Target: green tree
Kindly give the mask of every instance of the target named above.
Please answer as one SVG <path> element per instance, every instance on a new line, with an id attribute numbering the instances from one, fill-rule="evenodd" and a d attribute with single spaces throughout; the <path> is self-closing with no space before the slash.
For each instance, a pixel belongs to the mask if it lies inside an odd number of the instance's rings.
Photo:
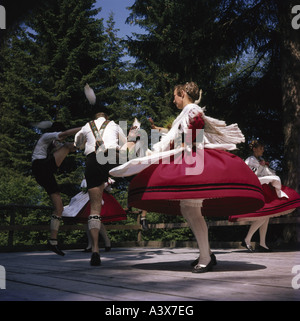
<path id="1" fill-rule="evenodd" d="M 148 34 L 139 35 L 134 39 L 129 40 L 130 53 L 146 68 L 148 73 L 155 73 L 156 78 L 163 79 L 170 84 L 192 80 L 198 83 L 204 92 L 202 104 L 206 106 L 209 115 L 226 120 L 229 123 L 237 122 L 246 136 L 246 142 L 252 138 L 260 138 L 267 143 L 267 157 L 277 160 L 277 169 L 281 170 L 283 156 L 290 166 L 285 166 L 290 187 L 298 188 L 299 176 L 299 127 L 297 122 L 299 111 L 297 100 L 299 54 L 297 32 L 291 28 L 291 9 L 296 1 L 266 0 L 221 0 L 205 1 L 135 0 L 128 22 L 138 24 L 146 30 Z M 163 92 L 155 91 L 165 103 L 165 98 L 172 86 L 168 86 Z M 249 152 L 245 146 L 241 146 L 240 155 L 245 156 Z M 158 116 L 164 105 L 158 105 Z"/>
<path id="2" fill-rule="evenodd" d="M 0 135 L 1 139 L 0 167 L 13 169 L 18 173 L 30 175 L 31 161 L 31 154 L 35 143 L 41 132 L 31 125 L 42 120 L 61 121 L 68 127 L 80 126 L 93 117 L 95 113 L 107 107 L 112 111 L 113 116 L 125 120 L 129 117 L 130 111 L 122 97 L 130 96 L 128 89 L 125 96 L 126 81 L 127 63 L 122 61 L 123 53 L 123 46 L 115 34 L 113 17 L 111 17 L 105 30 L 101 19 L 96 19 L 95 15 L 102 9 L 93 9 L 94 0 L 87 1 L 83 0 L 77 1 L 55 0 L 50 2 L 42 1 L 40 5 L 34 7 L 22 26 L 11 31 L 11 36 L 7 37 L 0 51 L 1 59 L 0 64 L 2 85 L 0 89 L 1 105 L 0 113 L 1 117 Z M 62 190 L 70 196 L 77 192 L 71 187 L 82 180 L 84 158 L 82 154 L 70 154 L 63 163 L 60 169 L 58 180 L 62 185 Z M 86 83 L 90 84 L 97 96 L 97 105 L 90 105 L 85 97 L 83 89 Z"/>

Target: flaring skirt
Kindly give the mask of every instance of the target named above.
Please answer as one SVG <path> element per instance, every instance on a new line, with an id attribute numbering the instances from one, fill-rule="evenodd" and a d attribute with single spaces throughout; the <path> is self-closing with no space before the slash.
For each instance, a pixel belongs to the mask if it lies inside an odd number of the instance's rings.
<path id="1" fill-rule="evenodd" d="M 181 215 L 180 208 L 180 200 L 189 199 L 205 199 L 202 204 L 202 214 L 208 216 L 229 216 L 235 214 L 239 214 L 248 213 L 260 209 L 264 204 L 264 198 L 260 182 L 257 177 L 250 169 L 240 157 L 225 151 L 213 149 L 198 150 L 191 153 L 194 163 L 183 154 L 172 158 L 167 164 L 160 160 L 158 164 L 152 164 L 134 177 L 129 186 L 128 205 L 134 207 L 149 211 L 173 215 Z"/>
<path id="2" fill-rule="evenodd" d="M 275 188 L 270 184 L 263 184 L 262 187 L 265 199 L 265 203 L 264 207 L 254 212 L 249 213 L 242 215 L 235 215 L 229 217 L 229 221 L 235 222 L 236 221 L 251 221 L 259 219 L 263 217 L 274 217 L 288 214 L 294 211 L 298 207 L 300 207 L 300 195 L 293 189 L 286 186 L 282 185 L 281 189 L 289 198 L 284 197 L 280 198 L 277 195 Z"/>
<path id="3" fill-rule="evenodd" d="M 87 223 L 88 217 L 90 214 L 90 203 L 88 193 L 82 193 L 82 192 L 78 194 L 71 200 L 70 205 L 64 208 L 63 219 L 67 217 L 78 223 Z M 110 194 L 104 191 L 103 194 L 103 204 L 101 210 L 101 222 L 105 223 L 117 221 L 126 220 L 127 216 L 125 210 L 121 206 L 117 200 Z"/>

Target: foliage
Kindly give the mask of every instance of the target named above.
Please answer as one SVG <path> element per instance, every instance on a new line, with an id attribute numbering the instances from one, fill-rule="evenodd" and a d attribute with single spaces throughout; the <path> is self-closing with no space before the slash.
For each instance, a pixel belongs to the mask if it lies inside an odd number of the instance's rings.
<path id="1" fill-rule="evenodd" d="M 32 8 L 30 14 L 21 18 L 22 13 L 17 9 L 17 23 L 1 41 L 0 57 L 0 172 L 2 180 L 0 184 L 0 204 L 33 204 L 50 205 L 49 198 L 43 189 L 39 188 L 31 176 L 31 153 L 41 132 L 31 124 L 42 120 L 63 121 L 68 128 L 83 125 L 98 111 L 107 111 L 115 121 L 127 120 L 129 128 L 135 116 L 141 121 L 143 130 L 150 130 L 147 118 L 151 117 L 157 126 L 167 126 L 178 113 L 173 103 L 173 88 L 175 84 L 193 80 L 204 90 L 201 105 L 206 107 L 206 114 L 224 120 L 228 123 L 237 123 L 246 137 L 246 144 L 241 144 L 235 153 L 244 158 L 249 154 L 247 142 L 256 137 L 266 142 L 265 158 L 272 162 L 279 175 L 286 171 L 293 188 L 299 185 L 299 130 L 297 105 L 299 73 L 299 35 L 292 30 L 290 23 L 290 9 L 296 0 L 207 0 L 135 0 L 127 22 L 140 25 L 147 32 L 124 39 L 118 38 L 113 15 L 105 22 L 94 17 L 101 9 L 94 8 L 95 0 L 55 0 L 40 2 Z M 62 196 L 65 204 L 78 192 L 84 169 L 84 154 L 75 153 L 68 156 L 61 167 L 57 177 L 62 189 Z M 143 239 L 182 240 L 192 237 L 190 229 L 143 231 Z M 49 214 L 33 210 L 16 212 L 16 222 L 21 224 L 46 223 Z M 123 207 L 127 207 L 127 193 L 128 181 L 120 179 L 116 183 L 113 192 Z M 18 242 L 38 242 L 44 239 L 44 232 L 28 234 L 21 232 Z M 83 87 L 87 82 L 93 88 L 97 97 L 97 105 L 90 105 L 84 96 Z M 149 223 L 168 222 L 183 219 L 148 212 Z M 109 231 L 112 241 L 136 239 L 136 231 L 122 233 Z M 74 239 L 83 240 L 83 233 L 62 234 L 68 244 Z M 135 224 L 137 217 L 130 214 L 127 221 L 119 224 Z M 1 215 L 1 224 L 8 224 L 8 214 Z M 127 51 L 135 58 L 134 62 L 126 61 Z"/>
<path id="2" fill-rule="evenodd" d="M 157 96 L 153 113 L 157 115 L 157 119 L 165 119 L 162 115 L 168 105 L 167 112 L 170 116 L 170 105 L 172 97 L 172 88 L 175 84 L 187 81 L 195 81 L 203 90 L 203 98 L 201 104 L 206 107 L 206 113 L 210 116 L 225 120 L 229 123 L 238 123 L 246 138 L 246 143 L 253 138 L 259 138 L 266 143 L 266 157 L 277 160 L 281 163 L 283 151 L 283 131 L 274 129 L 282 129 L 282 114 L 280 90 L 280 71 L 278 33 L 278 8 L 275 1 L 234 1 L 226 0 L 200 1 L 137 0 L 131 8 L 131 13 L 128 19 L 128 23 L 134 23 L 145 29 L 147 33 L 128 40 L 130 53 L 137 58 L 138 63 L 146 68 L 149 74 L 154 74 L 156 78 L 152 87 Z M 249 152 L 246 145 L 240 147 L 239 156 L 246 157 Z M 158 82 L 168 84 L 158 90 Z M 148 107 L 152 105 L 147 102 Z"/>

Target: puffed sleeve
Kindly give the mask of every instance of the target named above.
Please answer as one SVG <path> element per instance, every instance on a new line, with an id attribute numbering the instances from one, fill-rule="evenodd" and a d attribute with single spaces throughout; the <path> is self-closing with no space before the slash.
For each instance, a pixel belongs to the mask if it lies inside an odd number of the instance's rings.
<path id="1" fill-rule="evenodd" d="M 197 135 L 200 135 L 199 130 L 204 128 L 204 121 L 203 117 L 201 113 L 199 113 L 189 118 L 189 124 L 187 132 L 185 134 L 185 143 L 187 144 L 191 144 L 196 141 Z M 201 137 L 203 136 L 199 136 L 199 140 Z"/>

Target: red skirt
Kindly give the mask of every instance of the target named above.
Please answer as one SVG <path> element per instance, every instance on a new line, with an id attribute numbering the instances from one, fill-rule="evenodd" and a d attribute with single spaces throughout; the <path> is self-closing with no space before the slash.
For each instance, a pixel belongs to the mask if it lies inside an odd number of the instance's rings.
<path id="1" fill-rule="evenodd" d="M 251 212 L 263 207 L 264 203 L 264 198 L 260 182 L 257 177 L 250 169 L 241 158 L 225 151 L 210 149 L 197 150 L 198 153 L 204 152 L 204 158 L 201 165 L 196 163 L 196 165 L 204 170 L 196 175 L 186 175 L 186 170 L 195 168 L 195 164 L 189 164 L 185 161 L 185 156 L 180 155 L 170 160 L 169 164 L 163 164 L 161 160 L 158 164 L 152 164 L 134 177 L 130 184 L 129 188 L 128 205 L 134 207 L 149 211 L 173 215 L 181 215 L 180 208 L 180 200 L 189 199 L 206 199 L 203 201 L 202 214 L 208 216 L 229 216 L 233 214 L 239 214 Z M 182 159 L 182 164 L 179 164 L 178 157 Z M 195 150 L 191 156 L 196 157 Z"/>
<path id="2" fill-rule="evenodd" d="M 255 212 L 248 213 L 243 215 L 235 215 L 229 217 L 229 221 L 236 222 L 234 221 L 239 221 L 243 220 L 250 221 L 258 219 L 262 217 L 273 217 L 277 216 L 286 215 L 290 213 L 300 206 L 300 195 L 294 190 L 286 186 L 282 186 L 281 190 L 287 194 L 289 198 L 278 198 L 275 188 L 269 184 L 263 184 L 262 187 L 264 194 L 265 199 L 265 203 L 264 207 Z"/>
<path id="3" fill-rule="evenodd" d="M 127 218 L 125 210 L 124 210 L 116 199 L 110 194 L 104 191 L 103 194 L 103 198 L 104 204 L 102 205 L 101 214 L 101 222 L 105 223 L 117 221 L 126 220 Z M 90 214 L 90 202 L 89 200 L 83 208 L 82 208 L 74 219 L 79 223 L 87 223 L 88 217 Z"/>

